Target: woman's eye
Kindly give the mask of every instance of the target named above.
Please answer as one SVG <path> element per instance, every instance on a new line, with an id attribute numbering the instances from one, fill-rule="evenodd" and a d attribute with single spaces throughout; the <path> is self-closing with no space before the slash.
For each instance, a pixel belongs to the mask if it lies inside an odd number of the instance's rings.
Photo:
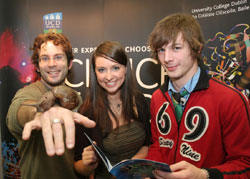
<path id="1" fill-rule="evenodd" d="M 103 68 L 99 68 L 98 71 L 99 72 L 101 73 L 105 71 L 104 70 Z"/>
<path id="2" fill-rule="evenodd" d="M 120 68 L 121 67 L 115 66 L 114 69 L 116 71 L 118 71 Z"/>

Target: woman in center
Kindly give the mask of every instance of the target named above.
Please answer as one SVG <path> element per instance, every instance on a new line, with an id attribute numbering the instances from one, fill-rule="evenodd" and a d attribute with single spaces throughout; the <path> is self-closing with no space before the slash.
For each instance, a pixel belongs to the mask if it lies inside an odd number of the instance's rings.
<path id="1" fill-rule="evenodd" d="M 76 125 L 76 137 L 75 160 L 74 167 L 78 174 L 85 176 L 94 176 L 94 178 L 112 178 L 102 161 L 98 157 L 93 148 L 83 133 L 85 132 L 90 136 L 103 151 L 113 165 L 125 159 L 145 158 L 147 156 L 148 148 L 150 141 L 150 116 L 148 104 L 146 99 L 136 88 L 130 62 L 122 46 L 117 42 L 106 41 L 98 46 L 92 56 L 92 59 L 90 67 L 90 86 L 84 98 L 84 101 L 82 105 L 79 109 L 80 113 L 88 117 L 96 122 L 96 128 L 88 129 L 80 125 Z"/>

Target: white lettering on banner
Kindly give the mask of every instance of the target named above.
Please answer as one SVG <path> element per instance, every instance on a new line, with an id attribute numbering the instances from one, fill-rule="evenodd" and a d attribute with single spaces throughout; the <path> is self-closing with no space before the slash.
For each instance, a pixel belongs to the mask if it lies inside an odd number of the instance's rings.
<path id="1" fill-rule="evenodd" d="M 198 14 L 198 18 L 202 18 L 215 16 L 215 13 L 211 12 L 213 13 L 208 13 Z"/>
<path id="2" fill-rule="evenodd" d="M 144 96 L 150 99 L 151 99 L 152 95 L 150 94 L 143 94 Z"/>
<path id="3" fill-rule="evenodd" d="M 89 87 L 90 73 L 89 68 L 90 70 L 90 60 L 88 59 L 86 59 L 86 87 Z"/>
<path id="4" fill-rule="evenodd" d="M 161 66 L 161 85 L 163 85 L 165 81 L 165 77 L 167 74 L 164 68 Z"/>
<path id="5" fill-rule="evenodd" d="M 238 11 L 242 11 L 249 10 L 249 6 L 246 6 L 246 5 L 242 7 L 238 7 Z"/>
<path id="6" fill-rule="evenodd" d="M 212 11 L 212 7 L 205 7 L 207 8 L 193 9 L 192 8 L 192 13 L 196 13 L 205 12 L 211 12 Z"/>
<path id="7" fill-rule="evenodd" d="M 140 74 L 142 73 L 140 73 L 142 65 L 147 62 L 153 62 L 154 64 L 158 64 L 158 61 L 154 60 L 156 59 L 148 58 L 144 58 L 146 59 L 142 59 L 137 66 L 136 71 L 136 78 L 139 85 L 144 88 L 148 89 L 152 89 L 157 87 L 158 85 L 158 83 L 156 83 L 152 85 L 147 85 L 143 83 L 140 77 Z"/>
<path id="8" fill-rule="evenodd" d="M 191 9 L 192 16 L 195 18 L 205 18 L 217 16 L 232 14 L 239 13 L 243 11 L 246 11 L 250 9 L 248 4 L 248 0 L 236 0 L 238 1 L 234 1 L 228 2 L 224 4 L 216 4 L 209 6 L 201 8 L 199 8 Z"/>
<path id="9" fill-rule="evenodd" d="M 133 59 L 131 58 L 129 58 L 131 69 L 133 69 Z"/>
<path id="10" fill-rule="evenodd" d="M 231 4 L 220 4 L 218 5 L 214 5 L 213 8 L 217 10 L 222 9 L 226 9 L 231 6 L 229 5 Z"/>
<path id="11" fill-rule="evenodd" d="M 130 52 L 150 52 L 151 51 L 149 46 L 127 46 L 126 45 L 125 50 L 127 53 Z"/>
<path id="12" fill-rule="evenodd" d="M 75 84 L 70 83 L 66 77 L 65 82 L 69 87 L 71 87 L 75 88 L 83 86 L 84 82 L 80 81 L 82 82 Z M 82 61 L 78 59 L 74 59 L 73 62 L 73 63 L 77 63 L 81 65 L 82 67 L 83 63 Z M 87 69 L 86 70 L 87 72 Z"/>
<path id="13" fill-rule="evenodd" d="M 156 65 L 157 63 L 158 65 L 158 61 L 152 58 L 144 58 L 146 59 L 142 59 L 135 68 L 136 78 L 136 79 L 138 83 L 142 88 L 149 89 L 153 89 L 158 87 L 159 85 L 160 84 L 156 82 L 156 83 L 149 85 L 150 84 L 145 84 L 141 79 L 142 74 L 143 76 L 143 72 L 141 72 L 142 66 L 147 63 L 150 62 Z M 89 72 L 90 66 L 90 61 L 91 60 L 87 59 L 85 61 L 85 71 L 86 77 L 85 82 L 84 84 L 84 80 L 78 83 L 74 83 L 70 82 L 66 77 L 65 82 L 66 84 L 71 87 L 76 88 L 82 87 L 85 84 L 86 87 L 89 87 L 90 79 L 90 70 Z M 165 80 L 165 77 L 166 73 L 163 67 L 161 65 L 161 84 L 163 84 Z M 76 63 L 78 65 L 84 66 L 84 64 L 81 60 L 77 59 L 75 59 L 74 58 L 73 63 Z M 133 60 L 134 59 L 130 58 L 129 59 L 131 63 L 131 67 L 133 70 Z M 151 98 L 151 94 L 144 94 L 145 97 Z M 149 75 L 151 75 L 150 73 Z"/>
<path id="14" fill-rule="evenodd" d="M 72 52 L 74 53 L 78 53 L 78 48 L 72 48 Z"/>
<path id="15" fill-rule="evenodd" d="M 228 10 L 222 10 L 216 11 L 216 15 L 223 15 L 227 14 L 236 13 L 236 10 L 231 8 Z"/>
<path id="16" fill-rule="evenodd" d="M 91 53 L 97 48 L 95 47 L 82 47 L 81 49 L 81 53 L 85 54 L 86 53 Z"/>
<path id="17" fill-rule="evenodd" d="M 149 46 L 126 46 L 125 48 L 125 52 L 129 53 L 133 53 L 138 52 L 136 53 L 141 52 L 150 52 L 151 50 Z M 80 49 L 82 54 L 86 54 L 94 52 L 94 49 L 95 51 L 96 47 L 81 47 Z"/>
<path id="18" fill-rule="evenodd" d="M 239 0 L 235 2 L 233 1 L 231 2 L 231 6 L 235 6 L 245 4 L 247 3 L 247 0 Z"/>

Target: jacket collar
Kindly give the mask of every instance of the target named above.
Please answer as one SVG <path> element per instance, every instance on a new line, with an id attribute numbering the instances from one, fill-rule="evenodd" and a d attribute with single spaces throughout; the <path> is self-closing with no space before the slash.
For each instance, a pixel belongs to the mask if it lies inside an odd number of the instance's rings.
<path id="1" fill-rule="evenodd" d="M 203 63 L 200 63 L 199 65 L 201 69 L 200 77 L 199 78 L 198 82 L 193 91 L 201 91 L 199 90 L 207 89 L 209 86 L 209 79 L 212 77 L 209 77 L 207 73 Z M 168 77 L 167 76 L 164 83 L 161 87 L 160 85 L 160 89 L 164 95 L 167 92 L 170 78 Z"/>

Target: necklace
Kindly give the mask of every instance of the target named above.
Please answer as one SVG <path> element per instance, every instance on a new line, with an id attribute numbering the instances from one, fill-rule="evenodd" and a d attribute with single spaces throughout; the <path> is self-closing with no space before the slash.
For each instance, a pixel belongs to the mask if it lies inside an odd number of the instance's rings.
<path id="1" fill-rule="evenodd" d="M 117 112 L 120 112 L 121 108 L 122 103 L 121 105 L 121 103 L 115 104 L 110 103 L 112 107 L 113 110 Z"/>
<path id="2" fill-rule="evenodd" d="M 121 103 L 117 104 L 114 104 L 114 106 L 119 113 L 121 108 Z"/>
<path id="3" fill-rule="evenodd" d="M 118 111 L 120 111 L 121 104 L 117 104 L 116 108 L 117 108 Z"/>

